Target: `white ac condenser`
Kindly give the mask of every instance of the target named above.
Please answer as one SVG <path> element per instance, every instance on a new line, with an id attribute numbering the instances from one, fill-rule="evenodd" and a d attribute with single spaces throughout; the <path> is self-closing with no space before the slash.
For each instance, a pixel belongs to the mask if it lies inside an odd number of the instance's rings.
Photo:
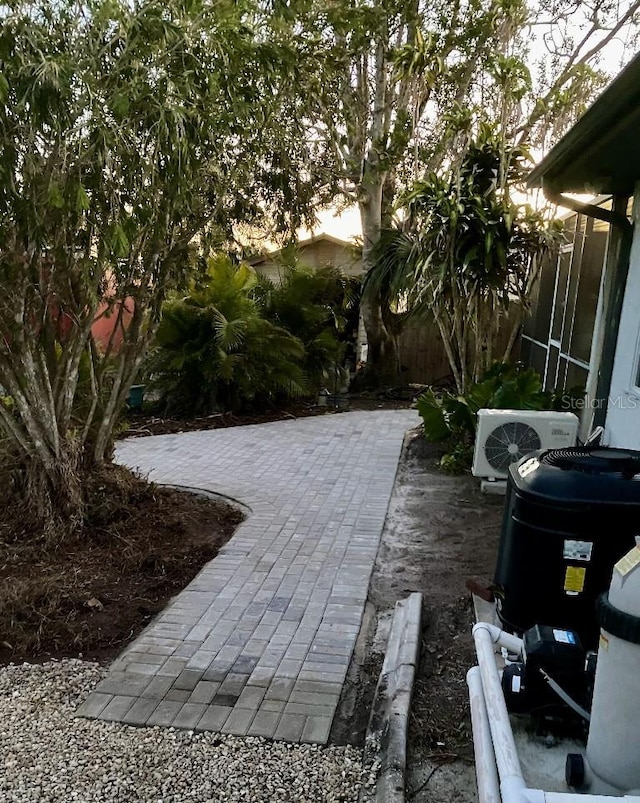
<path id="1" fill-rule="evenodd" d="M 565 412 L 493 409 L 479 409 L 478 414 L 472 472 L 474 476 L 489 479 L 503 480 L 507 478 L 509 466 L 531 452 L 542 449 L 554 449 L 570 447 L 576 444 L 579 421 L 574 413 Z"/>

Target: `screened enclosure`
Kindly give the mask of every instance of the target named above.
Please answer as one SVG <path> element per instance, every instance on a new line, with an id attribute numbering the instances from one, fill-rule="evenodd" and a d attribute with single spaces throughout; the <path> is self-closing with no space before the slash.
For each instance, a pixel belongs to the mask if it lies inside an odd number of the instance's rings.
<path id="1" fill-rule="evenodd" d="M 531 298 L 531 309 L 523 328 L 521 348 L 521 358 L 524 363 L 535 368 L 543 378 L 544 389 L 558 392 L 585 386 L 589 369 L 591 347 L 598 306 L 598 301 L 610 225 L 582 214 L 574 214 L 567 218 L 565 225 L 565 242 L 558 250 L 547 257 L 541 269 L 541 274 Z M 605 201 L 600 206 L 611 209 L 611 201 Z"/>

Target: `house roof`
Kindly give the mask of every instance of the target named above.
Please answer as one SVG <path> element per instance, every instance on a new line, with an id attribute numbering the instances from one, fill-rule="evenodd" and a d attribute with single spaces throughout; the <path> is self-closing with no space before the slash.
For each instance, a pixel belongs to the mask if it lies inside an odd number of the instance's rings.
<path id="1" fill-rule="evenodd" d="M 346 249 L 354 249 L 354 243 L 335 237 L 326 233 L 321 233 L 300 241 L 295 244 L 296 249 L 299 250 L 322 241 L 342 246 Z M 249 260 L 249 264 L 254 266 L 275 260 L 282 254 L 286 247 L 284 247 L 253 258 Z"/>
<path id="2" fill-rule="evenodd" d="M 581 192 L 632 195 L 635 182 L 640 179 L 640 55 L 639 53 L 598 98 L 578 121 L 532 172 L 527 183 L 532 187 L 548 186 L 558 192 Z"/>

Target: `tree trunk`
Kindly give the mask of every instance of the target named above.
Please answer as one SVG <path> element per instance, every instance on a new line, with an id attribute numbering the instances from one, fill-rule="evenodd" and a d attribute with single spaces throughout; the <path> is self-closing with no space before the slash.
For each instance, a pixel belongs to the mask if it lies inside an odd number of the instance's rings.
<path id="1" fill-rule="evenodd" d="M 87 505 L 86 478 L 102 463 L 111 443 L 118 415 L 139 367 L 146 338 L 140 331 L 141 307 L 120 353 L 108 359 L 99 355 L 92 340 L 91 325 L 96 311 L 89 304 L 85 305 L 87 320 L 71 325 L 53 358 L 46 361 L 42 345 L 48 338 L 54 341 L 58 318 L 46 314 L 47 307 L 43 301 L 44 312 L 30 317 L 42 324 L 10 333 L 0 345 L 0 382 L 11 398 L 11 407 L 0 402 L 0 483 L 5 489 L 3 500 L 7 513 L 19 517 L 27 531 L 41 533 L 50 543 L 59 543 L 67 535 L 79 532 L 84 524 Z M 89 388 L 80 387 L 81 362 L 84 354 L 87 359 Z M 14 307 L 20 311 L 23 302 L 13 297 Z M 98 445 L 92 430 L 99 425 Z M 116 384 L 113 380 L 114 375 L 121 380 Z"/>
<path id="2" fill-rule="evenodd" d="M 58 543 L 66 534 L 77 532 L 83 524 L 85 506 L 82 479 L 82 451 L 80 440 L 72 431 L 61 431 L 57 417 L 43 414 L 43 406 L 34 401 L 39 390 L 30 383 L 28 394 L 16 393 L 12 396 L 18 416 L 13 419 L 19 435 L 24 433 L 25 437 L 5 437 L 2 446 L 2 477 L 0 481 L 5 484 L 4 502 L 7 506 L 6 512 L 20 518 L 27 529 L 40 532 L 47 541 Z M 5 418 L 2 422 L 5 426 L 4 436 L 13 433 Z"/>
<path id="3" fill-rule="evenodd" d="M 24 485 L 20 494 L 24 499 L 26 516 L 41 527 L 45 539 L 52 543 L 60 543 L 66 535 L 78 533 L 84 524 L 85 510 L 85 493 L 83 485 L 83 473 L 80 467 L 81 458 L 79 445 L 71 436 L 62 441 L 58 456 L 47 464 L 37 460 L 28 462 L 23 473 Z"/>
<path id="4" fill-rule="evenodd" d="M 382 302 L 379 291 L 367 290 L 361 301 L 361 310 L 367 337 L 367 371 L 381 383 L 396 383 L 400 375 L 398 351 L 395 340 L 385 326 L 382 311 Z M 371 181 L 359 203 L 359 207 L 363 236 L 363 268 L 365 275 L 375 264 L 375 248 L 380 238 L 381 226 L 383 181 Z"/>

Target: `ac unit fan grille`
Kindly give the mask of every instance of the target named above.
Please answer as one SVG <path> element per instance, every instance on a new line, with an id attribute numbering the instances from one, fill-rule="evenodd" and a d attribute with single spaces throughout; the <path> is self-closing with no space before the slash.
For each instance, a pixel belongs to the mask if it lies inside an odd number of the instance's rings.
<path id="1" fill-rule="evenodd" d="M 491 432 L 486 439 L 484 446 L 485 457 L 490 466 L 497 471 L 504 472 L 508 470 L 509 466 L 531 452 L 541 448 L 541 441 L 538 433 L 530 426 L 522 422 L 509 422 L 498 427 Z"/>

